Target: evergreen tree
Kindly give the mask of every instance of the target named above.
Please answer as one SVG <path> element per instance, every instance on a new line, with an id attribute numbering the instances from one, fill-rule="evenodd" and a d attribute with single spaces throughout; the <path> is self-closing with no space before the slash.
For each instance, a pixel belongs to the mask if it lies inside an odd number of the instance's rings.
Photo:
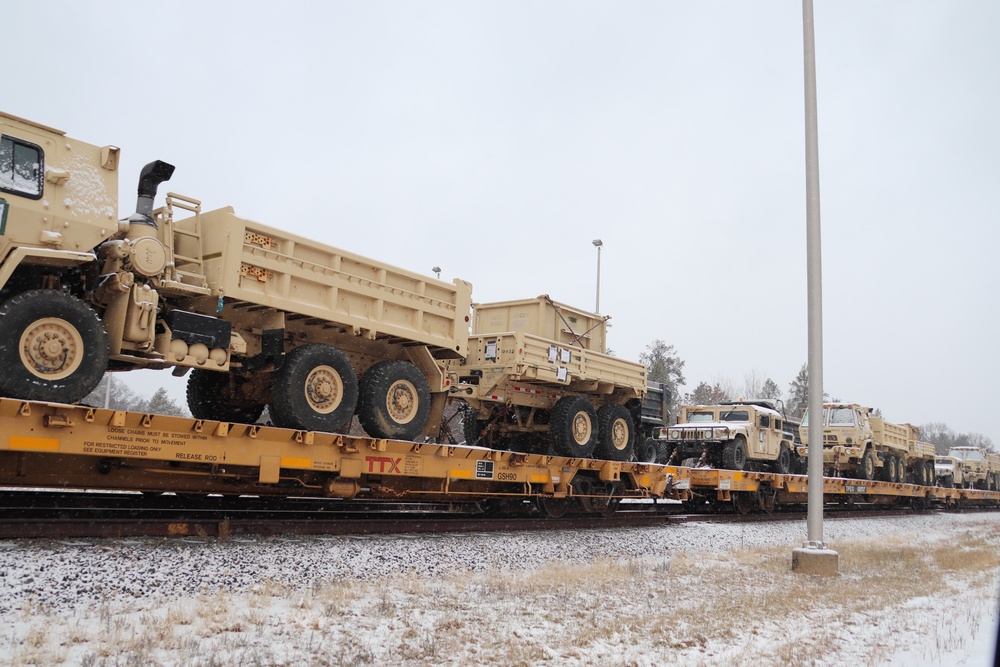
<path id="1" fill-rule="evenodd" d="M 676 414 L 680 404 L 681 397 L 679 389 L 686 381 L 683 375 L 683 367 L 685 362 L 679 358 L 673 345 L 669 345 L 661 339 L 657 339 L 646 346 L 646 351 L 640 354 L 639 361 L 647 366 L 647 380 L 663 383 L 669 394 L 668 408 L 672 416 Z"/>
<path id="2" fill-rule="evenodd" d="M 801 420 L 804 415 L 808 401 L 808 382 L 809 378 L 808 369 L 808 364 L 804 363 L 795 379 L 789 384 L 789 394 L 786 408 L 788 418 L 797 420 Z"/>

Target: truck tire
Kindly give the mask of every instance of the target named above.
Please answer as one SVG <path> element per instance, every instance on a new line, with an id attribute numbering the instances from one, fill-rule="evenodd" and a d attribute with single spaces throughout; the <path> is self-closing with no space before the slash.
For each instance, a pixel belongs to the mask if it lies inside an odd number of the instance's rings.
<path id="1" fill-rule="evenodd" d="M 598 434 L 597 415 L 589 400 L 579 396 L 565 396 L 557 402 L 552 410 L 549 422 L 549 435 L 551 448 L 558 455 L 576 458 L 591 458 L 596 447 Z"/>
<path id="2" fill-rule="evenodd" d="M 237 423 L 252 424 L 259 419 L 264 408 L 263 403 L 249 403 L 240 395 L 239 387 L 248 381 L 244 378 L 227 373 L 202 369 L 194 369 L 188 380 L 186 394 L 188 408 L 195 419 L 206 419 Z"/>
<path id="3" fill-rule="evenodd" d="M 742 435 L 738 435 L 731 441 L 726 443 L 723 448 L 722 455 L 722 468 L 732 470 L 745 470 L 747 462 L 747 452 L 746 441 Z"/>
<path id="4" fill-rule="evenodd" d="M 632 457 L 635 437 L 634 426 L 630 413 L 624 406 L 615 404 L 608 404 L 601 407 L 597 412 L 598 434 L 598 443 L 596 449 L 597 457 L 603 459 L 622 462 L 627 461 Z"/>
<path id="5" fill-rule="evenodd" d="M 891 455 L 887 455 L 884 459 L 880 477 L 884 481 L 891 483 L 896 482 L 896 458 Z"/>
<path id="6" fill-rule="evenodd" d="M 634 449 L 634 456 L 636 461 L 640 463 L 646 463 L 650 464 L 657 463 L 658 453 L 656 441 L 653 438 L 647 437 L 636 443 Z"/>
<path id="7" fill-rule="evenodd" d="M 68 403 L 77 403 L 97 387 L 108 365 L 108 337 L 103 324 L 94 311 L 80 299 L 61 291 L 41 289 L 29 291 L 13 296 L 0 306 L 0 395 L 29 400 Z"/>
<path id="8" fill-rule="evenodd" d="M 857 477 L 860 479 L 870 481 L 874 479 L 875 473 L 874 456 L 872 450 L 866 450 L 859 463 L 857 469 Z"/>
<path id="9" fill-rule="evenodd" d="M 783 443 L 780 448 L 779 454 L 775 464 L 776 472 L 783 475 L 792 473 L 792 451 L 786 446 Z"/>
<path id="10" fill-rule="evenodd" d="M 372 437 L 401 440 L 412 440 L 423 432 L 430 414 L 431 393 L 427 380 L 416 366 L 406 360 L 384 360 L 371 366 L 362 377 L 359 385 L 358 406 L 358 418 L 365 431 Z"/>
<path id="11" fill-rule="evenodd" d="M 936 473 L 933 460 L 925 463 L 926 477 L 926 486 L 936 486 Z"/>
<path id="12" fill-rule="evenodd" d="M 294 429 L 333 432 L 342 427 L 352 418 L 358 400 L 358 383 L 353 368 L 345 355 L 335 348 L 324 344 L 308 344 L 296 348 L 287 354 L 280 368 L 275 374 L 272 389 L 271 416 L 277 426 Z"/>
<path id="13" fill-rule="evenodd" d="M 906 466 L 903 456 L 898 456 L 900 457 L 896 457 L 896 481 L 899 483 L 906 483 L 907 478 L 906 471 Z"/>

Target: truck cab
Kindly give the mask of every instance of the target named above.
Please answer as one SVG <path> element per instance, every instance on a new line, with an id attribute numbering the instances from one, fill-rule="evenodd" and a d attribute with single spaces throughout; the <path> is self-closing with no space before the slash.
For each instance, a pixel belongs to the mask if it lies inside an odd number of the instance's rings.
<path id="1" fill-rule="evenodd" d="M 682 407 L 677 424 L 659 429 L 658 439 L 665 444 L 669 462 L 691 465 L 708 465 L 719 468 L 741 470 L 760 469 L 765 466 L 772 471 L 787 475 L 795 468 L 793 435 L 786 430 L 784 417 L 771 401 L 735 401 L 711 406 L 699 405 Z"/>

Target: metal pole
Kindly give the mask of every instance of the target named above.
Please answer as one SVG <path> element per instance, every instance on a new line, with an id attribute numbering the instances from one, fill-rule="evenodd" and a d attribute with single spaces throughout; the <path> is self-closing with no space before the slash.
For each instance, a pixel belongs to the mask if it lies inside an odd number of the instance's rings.
<path id="1" fill-rule="evenodd" d="M 595 313 L 600 313 L 600 278 L 601 256 L 601 249 L 604 243 L 599 239 L 595 239 L 592 243 L 597 249 L 597 269 L 596 292 Z"/>
<path id="2" fill-rule="evenodd" d="M 822 421 L 823 392 L 822 317 L 822 281 L 819 170 L 813 0 L 803 0 L 804 67 L 805 83 L 807 235 L 808 349 L 808 472 L 807 547 L 826 549 L 823 539 L 823 438 Z"/>
<path id="3" fill-rule="evenodd" d="M 110 374 L 105 374 L 107 380 L 106 389 L 104 408 L 107 409 L 111 406 L 110 405 L 111 389 L 112 377 Z"/>

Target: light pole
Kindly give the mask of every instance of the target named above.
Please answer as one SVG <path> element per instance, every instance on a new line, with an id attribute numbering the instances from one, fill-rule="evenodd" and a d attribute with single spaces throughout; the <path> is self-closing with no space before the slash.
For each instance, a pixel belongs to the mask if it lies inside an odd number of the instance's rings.
<path id="1" fill-rule="evenodd" d="M 432 272 L 435 272 L 436 276 L 436 278 L 440 279 L 441 267 L 437 266 L 431 268 Z"/>
<path id="2" fill-rule="evenodd" d="M 596 286 L 596 294 L 595 313 L 600 313 L 600 277 L 601 255 L 601 250 L 603 243 L 600 239 L 596 239 L 591 242 L 597 249 L 597 263 Z"/>

